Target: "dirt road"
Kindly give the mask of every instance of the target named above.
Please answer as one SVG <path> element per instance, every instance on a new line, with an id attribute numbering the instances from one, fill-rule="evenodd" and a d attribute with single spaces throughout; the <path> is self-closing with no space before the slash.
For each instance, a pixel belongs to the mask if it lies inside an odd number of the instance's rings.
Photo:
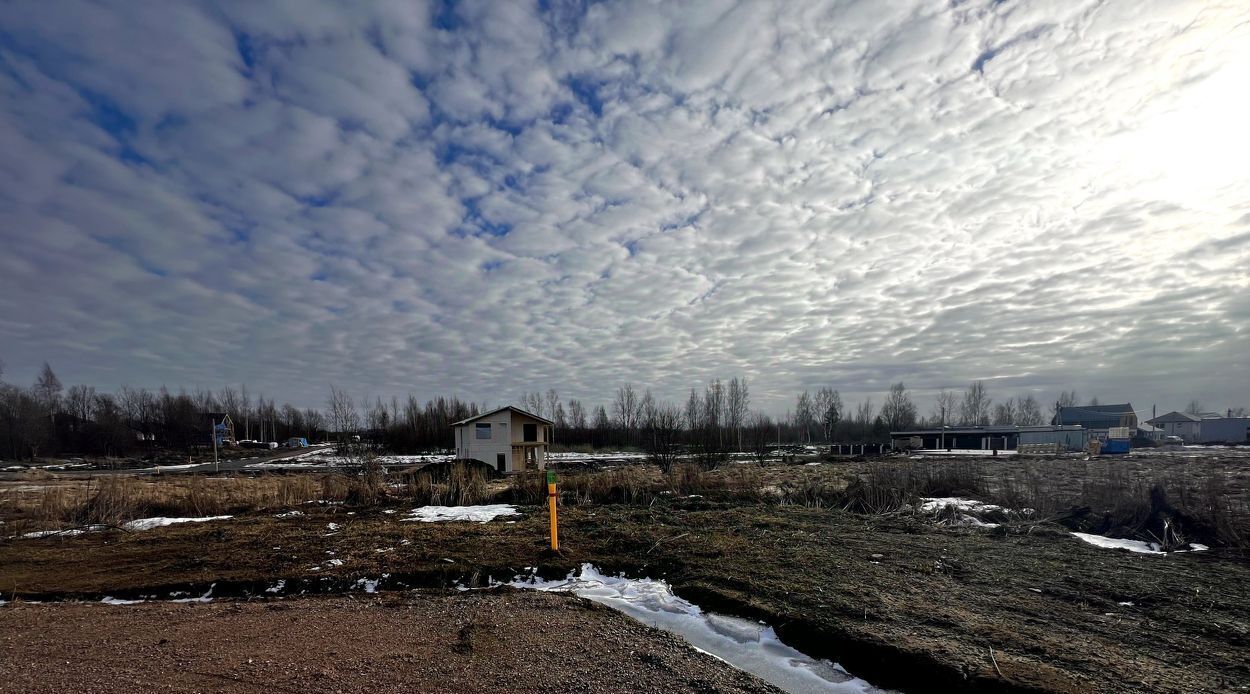
<path id="1" fill-rule="evenodd" d="M 155 603 L 113 605 L 73 603 L 7 606 L 0 611 L 0 692 L 312 692 L 775 692 L 773 687 L 685 644 L 675 636 L 649 628 L 610 609 L 566 595 L 503 589 L 459 594 L 395 594 L 199 604 Z"/>

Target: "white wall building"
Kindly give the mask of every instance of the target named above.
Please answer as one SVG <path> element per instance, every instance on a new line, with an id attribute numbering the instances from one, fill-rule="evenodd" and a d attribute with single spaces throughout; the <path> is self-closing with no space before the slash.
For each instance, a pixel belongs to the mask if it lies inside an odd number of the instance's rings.
<path id="1" fill-rule="evenodd" d="M 1201 419 L 1197 416 L 1181 412 L 1174 411 L 1151 419 L 1147 423 L 1157 428 L 1162 429 L 1165 435 L 1181 437 L 1186 443 L 1192 443 L 1197 441 L 1199 437 L 1199 426 Z"/>
<path id="2" fill-rule="evenodd" d="M 541 469 L 545 467 L 547 449 L 550 445 L 553 422 L 512 406 L 506 406 L 489 412 L 454 423 L 456 458 L 478 460 L 506 473 L 518 472 L 527 469 Z"/>

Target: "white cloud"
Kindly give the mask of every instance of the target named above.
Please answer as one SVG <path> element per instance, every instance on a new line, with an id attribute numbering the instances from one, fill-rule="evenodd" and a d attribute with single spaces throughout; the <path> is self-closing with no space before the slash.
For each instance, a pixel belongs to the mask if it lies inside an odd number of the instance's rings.
<path id="1" fill-rule="evenodd" d="M 922 392 L 983 377 L 1005 394 L 1071 388 L 1113 399 L 1244 403 L 1250 200 L 1238 145 L 1250 106 L 1237 87 L 1250 73 L 1245 9 L 1234 3 L 1047 3 L 711 2 L 690 6 L 607 3 L 542 12 L 520 3 L 465 3 L 451 11 L 410 3 L 339 4 L 302 1 L 212 7 L 109 4 L 8 6 L 0 11 L 0 234 L 11 252 L 0 256 L 0 349 L 14 380 L 49 358 L 67 381 L 215 386 L 231 380 L 308 406 L 321 403 L 326 382 L 352 383 L 359 393 L 451 393 L 498 402 L 547 386 L 594 402 L 628 379 L 673 399 L 708 377 L 746 375 L 759 406 L 784 410 L 797 389 L 832 384 L 853 400 L 901 379 Z"/>

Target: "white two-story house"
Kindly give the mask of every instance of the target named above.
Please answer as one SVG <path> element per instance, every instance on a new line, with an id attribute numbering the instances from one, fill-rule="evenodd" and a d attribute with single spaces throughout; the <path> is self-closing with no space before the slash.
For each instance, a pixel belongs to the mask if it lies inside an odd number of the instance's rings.
<path id="1" fill-rule="evenodd" d="M 454 423 L 456 458 L 477 460 L 492 466 L 501 472 L 511 473 L 529 469 L 544 469 L 546 462 L 546 452 L 551 440 L 553 422 L 512 406 L 506 406 Z"/>

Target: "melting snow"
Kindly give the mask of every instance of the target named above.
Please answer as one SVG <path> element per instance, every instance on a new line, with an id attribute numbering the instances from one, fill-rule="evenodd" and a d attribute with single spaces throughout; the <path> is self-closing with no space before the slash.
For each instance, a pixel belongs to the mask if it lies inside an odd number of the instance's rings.
<path id="1" fill-rule="evenodd" d="M 199 597 L 189 598 L 183 598 L 172 600 L 175 603 L 203 603 L 212 602 L 213 598 L 211 597 L 214 586 L 215 588 L 215 583 L 210 585 L 205 594 Z"/>
<path id="2" fill-rule="evenodd" d="M 507 504 L 494 504 L 492 505 L 466 506 L 427 506 L 413 510 L 408 517 L 401 519 L 403 521 L 438 522 L 441 521 L 472 521 L 485 523 L 497 517 L 520 515 L 514 506 Z"/>
<path id="3" fill-rule="evenodd" d="M 676 596 L 664 580 L 626 578 L 605 576 L 590 564 L 583 564 L 579 576 L 571 575 L 563 581 L 515 580 L 513 586 L 548 591 L 565 591 L 610 606 L 644 623 L 678 634 L 698 650 L 708 653 L 790 692 L 870 692 L 876 690 L 866 682 L 853 676 L 831 661 L 814 659 L 782 643 L 772 628 L 749 620 L 707 613 L 696 605 Z"/>
<path id="4" fill-rule="evenodd" d="M 1113 549 L 1124 549 L 1135 553 L 1152 554 L 1167 554 L 1168 552 L 1162 550 L 1157 543 L 1134 540 L 1120 539 L 1085 533 L 1073 532 L 1072 534 L 1081 540 L 1099 547 Z M 1188 550 L 1173 550 L 1173 553 L 1191 551 L 1205 551 L 1209 549 L 1206 545 L 1190 542 Z"/>
<path id="5" fill-rule="evenodd" d="M 288 512 L 280 513 L 275 515 L 276 518 L 283 518 L 296 517 L 304 515 L 302 511 L 297 510 L 293 510 Z"/>
<path id="6" fill-rule="evenodd" d="M 272 587 L 267 588 L 265 592 L 270 593 L 279 593 L 285 588 L 286 584 L 285 579 L 279 579 Z"/>
<path id="7" fill-rule="evenodd" d="M 944 497 L 940 498 L 922 498 L 921 512 L 933 512 L 949 506 L 964 511 L 992 511 L 1001 510 L 1002 507 L 975 500 L 964 499 L 956 497 Z"/>
<path id="8" fill-rule="evenodd" d="M 142 603 L 145 600 L 133 600 L 114 598 L 110 596 L 105 596 L 100 602 L 104 604 L 115 605 L 130 605 Z"/>
<path id="9" fill-rule="evenodd" d="M 123 526 L 126 530 L 135 531 L 141 531 L 176 524 L 195 522 L 202 522 L 229 519 L 233 517 L 229 515 L 220 515 L 222 516 L 178 518 L 159 517 L 140 519 L 127 522 Z"/>

